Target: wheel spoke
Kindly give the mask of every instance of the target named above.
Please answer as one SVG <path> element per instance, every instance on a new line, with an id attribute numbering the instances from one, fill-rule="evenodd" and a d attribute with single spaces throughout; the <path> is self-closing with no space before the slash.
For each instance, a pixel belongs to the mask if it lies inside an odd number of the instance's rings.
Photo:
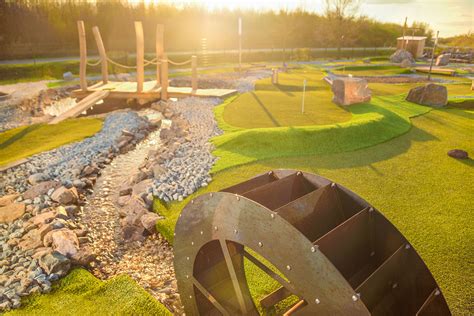
<path id="1" fill-rule="evenodd" d="M 208 292 L 205 288 L 198 280 L 193 277 L 193 283 L 194 285 L 216 308 L 217 309 L 225 316 L 230 315 L 220 303 L 216 300 L 212 294 Z"/>
<path id="2" fill-rule="evenodd" d="M 245 304 L 244 298 L 241 290 L 239 281 L 237 277 L 236 273 L 228 248 L 226 240 L 222 239 L 218 240 L 220 241 L 221 246 L 230 276 L 233 284 L 234 290 L 235 290 L 240 308 L 243 314 L 247 314 L 247 308 Z"/>

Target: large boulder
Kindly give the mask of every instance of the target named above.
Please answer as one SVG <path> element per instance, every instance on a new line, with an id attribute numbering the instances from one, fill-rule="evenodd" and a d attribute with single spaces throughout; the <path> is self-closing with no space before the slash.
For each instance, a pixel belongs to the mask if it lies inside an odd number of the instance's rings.
<path id="1" fill-rule="evenodd" d="M 19 203 L 12 203 L 5 206 L 1 207 L 0 208 L 0 223 L 10 223 L 21 217 L 25 212 L 26 208 L 25 204 Z"/>
<path id="2" fill-rule="evenodd" d="M 51 234 L 52 244 L 52 248 L 56 251 L 67 257 L 71 257 L 77 254 L 79 247 L 79 241 L 75 233 L 68 229 L 59 229 L 61 230 L 56 230 Z"/>
<path id="3" fill-rule="evenodd" d="M 54 273 L 60 276 L 64 275 L 69 271 L 70 267 L 70 260 L 60 253 L 56 252 L 47 253 L 39 258 L 39 265 L 48 275 Z"/>
<path id="4" fill-rule="evenodd" d="M 334 80 L 333 79 L 332 90 L 334 94 L 333 102 L 340 105 L 348 105 L 370 101 L 371 97 L 371 92 L 369 88 L 366 80 L 358 78 L 344 77 L 346 78 L 338 78 Z"/>
<path id="5" fill-rule="evenodd" d="M 412 54 L 406 50 L 402 49 L 398 49 L 395 53 L 391 55 L 390 60 L 393 63 L 401 63 L 405 60 L 407 59 L 414 63 L 415 61 Z"/>
<path id="6" fill-rule="evenodd" d="M 451 57 L 451 54 L 449 53 L 445 54 L 442 54 L 437 57 L 436 62 L 436 66 L 444 66 L 448 65 Z"/>
<path id="7" fill-rule="evenodd" d="M 422 105 L 426 105 L 434 107 L 442 107 L 446 105 L 448 97 L 447 89 L 445 86 L 431 83 L 427 84 L 428 85 L 413 88 L 410 90 L 406 99 L 408 101 Z"/>

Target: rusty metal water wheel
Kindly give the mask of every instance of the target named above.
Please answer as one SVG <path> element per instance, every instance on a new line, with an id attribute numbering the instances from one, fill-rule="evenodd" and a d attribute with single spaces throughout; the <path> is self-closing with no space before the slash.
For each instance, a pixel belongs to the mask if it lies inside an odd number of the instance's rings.
<path id="1" fill-rule="evenodd" d="M 290 296 L 296 296 L 298 301 L 283 312 L 288 315 L 451 315 L 448 306 L 434 279 L 424 263 L 410 244 L 384 216 L 365 201 L 349 190 L 320 176 L 292 170 L 275 170 L 218 192 L 205 194 L 195 199 L 184 208 L 175 229 L 175 269 L 180 295 L 187 315 L 258 315 L 258 310 L 251 296 L 244 268 L 244 257 L 279 283 L 280 287 L 259 301 L 261 309 L 266 310 Z"/>

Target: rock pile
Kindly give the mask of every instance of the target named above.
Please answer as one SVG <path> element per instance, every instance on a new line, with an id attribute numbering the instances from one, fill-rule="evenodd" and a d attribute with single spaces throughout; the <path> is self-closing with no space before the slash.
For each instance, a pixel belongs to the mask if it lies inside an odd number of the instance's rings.
<path id="1" fill-rule="evenodd" d="M 38 292 L 45 293 L 51 291 L 51 282 L 66 274 L 73 265 L 86 266 L 95 259 L 87 246 L 88 240 L 83 226 L 78 222 L 76 217 L 81 211 L 79 205 L 82 199 L 81 191 L 73 187 L 69 189 L 63 186 L 58 182 L 49 181 L 38 183 L 22 196 L 16 193 L 0 197 L 0 312 L 19 307 L 21 297 Z"/>
<path id="2" fill-rule="evenodd" d="M 410 90 L 406 98 L 407 101 L 413 102 L 418 104 L 431 106 L 436 107 L 442 107 L 446 105 L 448 96 L 447 90 L 446 86 L 429 83 L 428 85 L 413 88 Z"/>
<path id="3" fill-rule="evenodd" d="M 84 186 L 88 183 L 83 178 L 89 175 L 96 173 L 116 155 L 130 150 L 136 143 L 143 139 L 154 126 L 134 112 L 123 112 L 109 115 L 105 120 L 102 130 L 94 136 L 75 143 L 33 156 L 27 163 L 7 170 L 1 174 L 0 183 L 0 194 L 4 194 L 8 191 L 23 192 L 27 190 L 29 186 L 26 179 L 33 180 L 38 177 L 44 180 L 58 180 L 68 187 L 73 185 Z"/>

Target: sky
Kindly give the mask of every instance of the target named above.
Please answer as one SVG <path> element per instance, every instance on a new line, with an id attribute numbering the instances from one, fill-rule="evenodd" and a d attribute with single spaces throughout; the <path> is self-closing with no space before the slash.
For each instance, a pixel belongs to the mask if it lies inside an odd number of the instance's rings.
<path id="1" fill-rule="evenodd" d="M 359 13 L 384 22 L 392 22 L 403 24 L 405 17 L 407 17 L 409 26 L 413 21 L 424 22 L 428 23 L 435 32 L 440 30 L 440 37 L 447 37 L 455 35 L 464 34 L 468 32 L 474 32 L 474 0 L 359 0 Z M 146 2 L 159 2 L 174 3 L 180 5 L 187 3 L 197 4 L 202 5 L 211 9 L 228 8 L 233 9 L 238 8 L 264 10 L 271 10 L 304 8 L 305 10 L 320 13 L 324 12 L 325 4 L 325 0 L 142 0 Z M 140 0 L 129 0 L 129 2 L 140 2 Z"/>

